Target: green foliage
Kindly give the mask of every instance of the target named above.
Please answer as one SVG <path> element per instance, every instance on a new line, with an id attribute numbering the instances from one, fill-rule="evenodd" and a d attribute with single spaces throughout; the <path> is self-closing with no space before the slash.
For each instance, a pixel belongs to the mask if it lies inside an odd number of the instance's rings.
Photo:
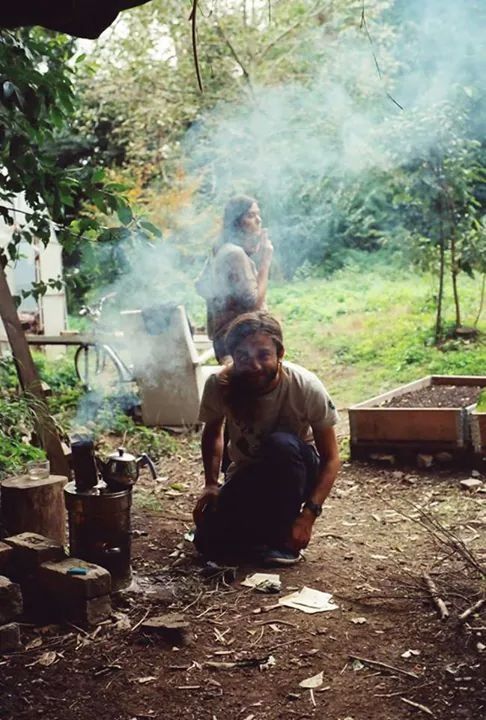
<path id="1" fill-rule="evenodd" d="M 271 287 L 269 295 L 269 307 L 283 323 L 285 347 L 289 359 L 302 364 L 317 373 L 333 393 L 340 407 L 356 402 L 427 374 L 483 374 L 486 366 L 486 346 L 480 336 L 478 341 L 456 341 L 451 345 L 434 347 L 434 285 L 432 277 L 392 262 L 386 254 L 377 263 L 372 255 L 354 256 L 349 266 L 327 278 L 317 278 Z M 473 312 L 477 301 L 479 280 L 464 279 L 464 311 Z M 450 291 L 445 298 L 445 310 L 450 310 L 452 299 Z M 486 330 L 483 320 L 482 333 Z"/>
<path id="2" fill-rule="evenodd" d="M 110 396 L 100 396 L 93 393 L 84 397 L 79 405 L 72 427 L 73 432 L 87 432 L 100 442 L 100 447 L 105 450 L 110 448 L 112 444 L 110 440 L 111 436 L 121 436 L 128 450 L 134 454 L 147 452 L 154 461 L 165 455 L 176 452 L 176 444 L 172 437 L 165 431 L 146 427 L 136 423 L 130 413 L 138 401 L 136 397 L 125 394 Z"/>
<path id="3" fill-rule="evenodd" d="M 34 422 L 33 414 L 26 398 L 17 396 L 14 390 L 8 391 L 3 384 L 0 396 L 0 478 L 20 472 L 28 461 L 45 458 L 45 453 L 32 443 L 32 437 Z"/>
<path id="4" fill-rule="evenodd" d="M 117 243 L 121 235 L 148 238 L 160 235 L 159 229 L 135 216 L 124 194 L 124 187 L 117 183 L 110 183 L 96 157 L 89 157 L 89 151 L 82 153 L 68 152 L 64 141 L 75 117 L 78 101 L 74 89 L 74 80 L 83 63 L 75 61 L 76 46 L 73 39 L 35 28 L 13 32 L 0 30 L 0 165 L 2 169 L 2 182 L 0 188 L 0 216 L 12 229 L 11 240 L 7 247 L 0 249 L 1 264 L 17 258 L 20 241 L 49 243 L 53 229 L 49 217 L 54 221 L 58 236 L 68 257 L 74 262 L 79 259 L 80 247 L 96 241 Z M 22 296 L 30 294 L 37 298 L 45 292 L 48 286 L 60 288 L 60 280 L 56 278 L 35 283 L 31 290 L 23 291 Z M 11 204 L 17 194 L 23 192 L 30 211 L 20 219 L 13 213 Z M 111 222 L 114 214 L 123 227 L 103 227 L 102 221 Z M 70 287 L 76 287 L 75 275 Z"/>
<path id="5" fill-rule="evenodd" d="M 484 389 L 480 394 L 477 405 L 476 409 L 480 412 L 486 412 L 486 392 Z"/>

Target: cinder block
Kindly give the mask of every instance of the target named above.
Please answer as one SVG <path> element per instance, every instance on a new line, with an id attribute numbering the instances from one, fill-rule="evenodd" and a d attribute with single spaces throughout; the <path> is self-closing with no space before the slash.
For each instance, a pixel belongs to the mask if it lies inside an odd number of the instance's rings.
<path id="1" fill-rule="evenodd" d="M 53 597 L 61 598 L 68 604 L 74 601 L 86 600 L 109 594 L 111 590 L 111 576 L 107 570 L 95 564 L 73 558 L 68 558 L 56 563 L 51 561 L 43 563 L 39 569 L 38 578 L 41 589 Z M 78 574 L 84 572 L 86 574 Z"/>
<path id="2" fill-rule="evenodd" d="M 36 533 L 26 532 L 3 539 L 5 543 L 12 548 L 13 554 L 11 560 L 12 576 L 16 578 L 36 571 L 42 563 L 49 561 L 64 559 L 65 555 L 63 547 L 54 541 Z"/>
<path id="3" fill-rule="evenodd" d="M 22 593 L 20 587 L 5 577 L 0 576 L 0 626 L 10 621 L 21 614 L 23 609 Z"/>
<path id="4" fill-rule="evenodd" d="M 1 626 L 0 627 L 0 653 L 15 651 L 21 648 L 19 627 L 17 623 L 11 623 Z"/>
<path id="5" fill-rule="evenodd" d="M 0 542 L 0 574 L 3 573 L 8 574 L 9 569 L 11 564 L 13 552 L 12 548 L 4 542 Z"/>
<path id="6" fill-rule="evenodd" d="M 63 608 L 63 618 L 71 622 L 85 627 L 95 625 L 110 617 L 112 609 L 110 595 L 104 595 L 79 602 Z"/>

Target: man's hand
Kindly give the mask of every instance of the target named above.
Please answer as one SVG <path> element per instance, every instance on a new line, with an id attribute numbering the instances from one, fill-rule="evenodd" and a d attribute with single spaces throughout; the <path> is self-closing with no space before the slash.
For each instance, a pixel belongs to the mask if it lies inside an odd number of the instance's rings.
<path id="1" fill-rule="evenodd" d="M 220 488 L 218 485 L 209 485 L 204 488 L 203 492 L 197 501 L 193 513 L 193 518 L 196 525 L 200 525 L 204 512 L 215 507 Z"/>
<path id="2" fill-rule="evenodd" d="M 305 509 L 296 519 L 293 524 L 289 541 L 290 548 L 297 553 L 302 549 L 306 548 L 311 538 L 312 529 L 315 518 L 311 512 Z"/>

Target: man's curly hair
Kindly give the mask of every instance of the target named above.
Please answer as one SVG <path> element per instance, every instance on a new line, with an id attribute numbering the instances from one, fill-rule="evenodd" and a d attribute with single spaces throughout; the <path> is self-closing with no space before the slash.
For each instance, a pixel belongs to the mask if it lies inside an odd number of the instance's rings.
<path id="1" fill-rule="evenodd" d="M 236 349 L 240 343 L 248 337 L 257 334 L 264 334 L 270 337 L 275 345 L 279 356 L 283 351 L 283 338 L 281 325 L 273 316 L 264 311 L 257 311 L 243 314 L 234 319 L 230 325 L 225 335 L 225 346 L 229 355 L 233 356 Z"/>

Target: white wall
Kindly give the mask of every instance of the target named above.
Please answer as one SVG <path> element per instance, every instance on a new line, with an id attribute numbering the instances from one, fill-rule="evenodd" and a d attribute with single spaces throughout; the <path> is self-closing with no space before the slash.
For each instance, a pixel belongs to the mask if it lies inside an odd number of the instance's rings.
<path id="1" fill-rule="evenodd" d="M 58 242 L 53 229 L 51 229 L 51 240 L 46 248 L 39 240 L 31 245 L 23 240 L 20 247 L 23 257 L 14 263 L 9 263 L 6 269 L 7 281 L 13 295 L 17 294 L 23 289 L 28 289 L 33 281 L 46 281 L 62 276 L 62 249 Z M 44 296 L 37 303 L 32 297 L 23 301 L 20 308 L 28 311 L 39 309 L 41 316 L 41 321 L 46 335 L 59 335 L 66 327 L 67 312 L 65 291 L 49 288 Z M 18 195 L 12 203 L 14 210 L 15 221 L 21 224 L 25 224 L 25 215 L 19 211 L 30 212 L 23 193 Z M 0 216 L 0 247 L 6 247 L 11 240 L 13 230 L 13 226 L 8 226 Z M 0 342 L 6 342 L 6 337 L 4 327 L 0 319 Z"/>

